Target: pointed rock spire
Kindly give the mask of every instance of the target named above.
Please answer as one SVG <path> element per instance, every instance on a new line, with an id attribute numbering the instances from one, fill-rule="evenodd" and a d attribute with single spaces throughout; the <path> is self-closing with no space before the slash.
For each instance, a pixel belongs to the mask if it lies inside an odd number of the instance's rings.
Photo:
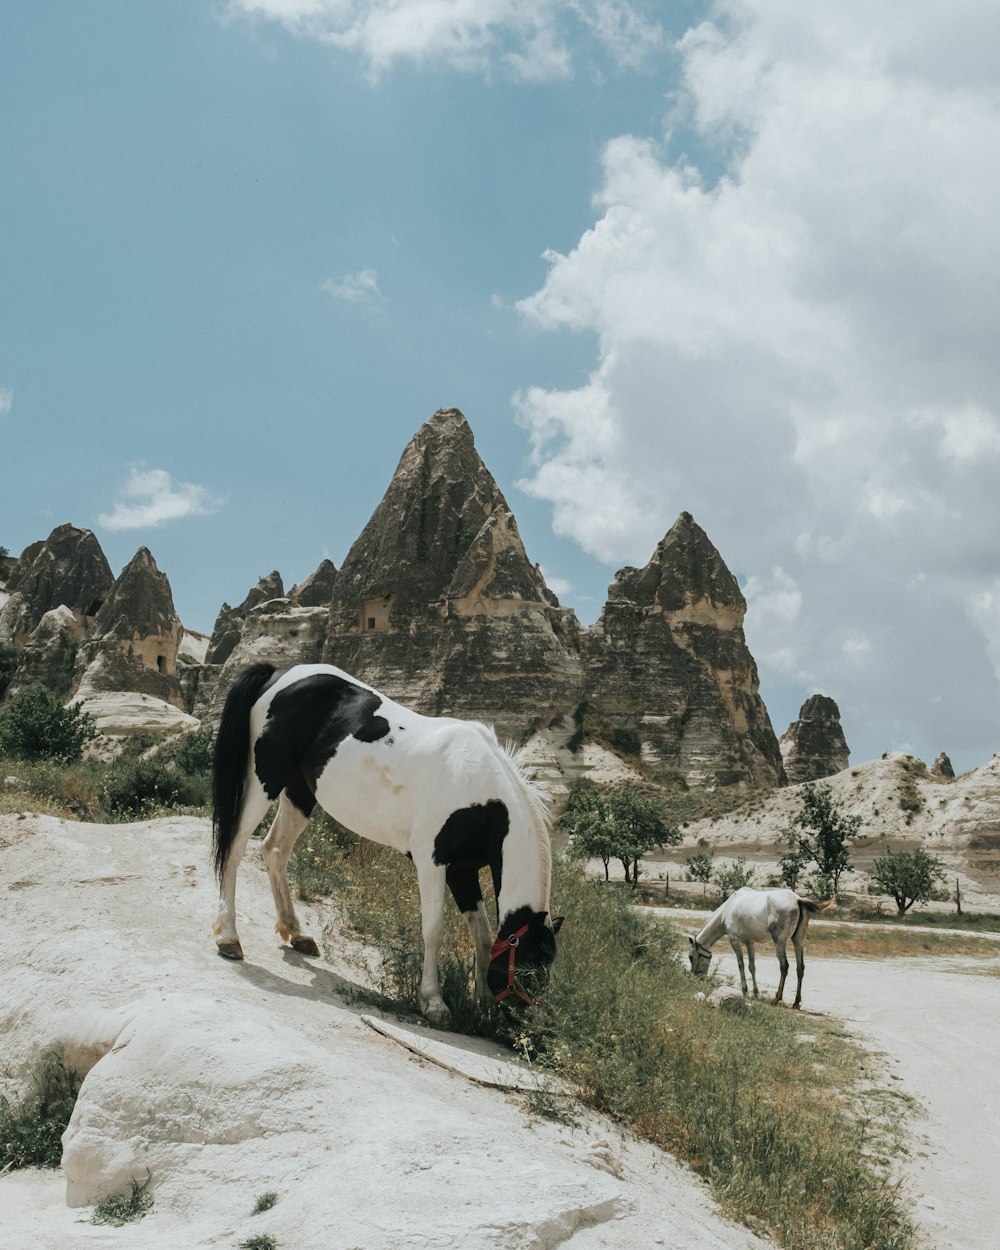
<path id="1" fill-rule="evenodd" d="M 849 751 L 841 723 L 839 706 L 832 698 L 818 693 L 812 695 L 803 703 L 797 720 L 791 723 L 779 742 L 787 778 L 790 784 L 819 780 L 844 770 L 849 765 Z"/>
<path id="2" fill-rule="evenodd" d="M 527 723 L 542 723 L 570 705 L 579 690 L 578 624 L 572 613 L 562 609 L 527 556 L 509 505 L 476 449 L 471 427 L 458 409 L 440 409 L 419 430 L 404 451 L 386 493 L 341 566 L 331 605 L 325 658 L 428 711 L 483 716 L 522 731 Z"/>
<path id="3" fill-rule="evenodd" d="M 38 624 L 45 613 L 62 605 L 68 607 L 84 627 L 91 621 L 108 595 L 114 581 L 113 573 L 94 533 L 67 523 L 54 528 L 48 538 L 29 545 L 14 564 L 7 579 L 5 589 L 8 594 L 20 593 L 33 625 Z"/>
<path id="4" fill-rule="evenodd" d="M 687 512 L 683 512 L 642 569 L 628 567 L 618 571 L 601 616 L 585 637 L 586 676 L 592 716 L 639 739 L 646 762 L 695 786 L 779 784 L 783 779 L 782 761 L 774 733 L 759 693 L 758 674 L 742 630 L 746 604 L 736 580 L 705 532 Z"/>

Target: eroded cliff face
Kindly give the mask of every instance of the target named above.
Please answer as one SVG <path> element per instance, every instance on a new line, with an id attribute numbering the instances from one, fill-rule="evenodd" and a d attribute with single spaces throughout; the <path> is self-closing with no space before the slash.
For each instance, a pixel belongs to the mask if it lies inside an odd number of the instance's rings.
<path id="1" fill-rule="evenodd" d="M 47 538 L 29 545 L 12 565 L 5 584 L 7 594 L 16 599 L 6 616 L 10 626 L 5 630 L 0 626 L 0 639 L 21 647 L 46 613 L 63 605 L 72 611 L 76 622 L 76 637 L 83 638 L 109 593 L 115 579 L 98 541 L 92 531 L 64 523 L 54 529 Z"/>
<path id="2" fill-rule="evenodd" d="M 758 673 L 742 632 L 746 605 L 738 584 L 710 540 L 688 513 L 682 513 L 643 569 L 624 568 L 616 576 L 600 618 L 584 637 L 589 717 L 639 736 L 644 760 L 696 787 L 733 785 L 772 786 L 783 783 L 782 762 L 777 742 L 759 691 Z"/>
<path id="3" fill-rule="evenodd" d="M 849 765 L 849 750 L 841 724 L 839 707 L 833 699 L 821 694 L 814 694 L 801 706 L 798 719 L 790 724 L 779 743 L 789 784 L 819 780 L 843 771 Z"/>
<path id="4" fill-rule="evenodd" d="M 528 560 L 511 509 L 475 448 L 472 431 L 458 409 L 442 409 L 422 426 L 403 454 L 385 496 L 347 556 L 337 578 L 331 604 L 324 658 L 422 711 L 483 718 L 517 737 L 571 709 L 580 694 L 579 625 L 572 611 L 561 608 L 536 567 Z"/>

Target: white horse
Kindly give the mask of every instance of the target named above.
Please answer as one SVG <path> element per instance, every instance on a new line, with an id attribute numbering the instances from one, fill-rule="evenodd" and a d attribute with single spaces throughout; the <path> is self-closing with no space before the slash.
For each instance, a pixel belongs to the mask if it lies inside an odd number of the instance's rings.
<path id="1" fill-rule="evenodd" d="M 277 813 L 262 847 L 276 907 L 278 935 L 303 954 L 319 954 L 313 938 L 301 932 L 287 882 L 288 858 L 316 803 L 357 834 L 407 853 L 415 864 L 421 901 L 424 959 L 418 999 L 423 1013 L 435 1024 L 447 1024 L 449 1014 L 441 996 L 437 961 L 442 938 L 445 891 L 448 887 L 467 922 L 475 946 L 477 990 L 514 1004 L 533 1001 L 522 984 L 543 978 L 555 955 L 555 936 L 562 918 L 549 919 L 551 858 L 544 800 L 490 729 L 480 723 L 422 716 L 384 697 L 368 685 L 327 664 L 298 665 L 283 671 L 264 663 L 244 670 L 229 690 L 216 741 L 213 774 L 213 834 L 221 897 L 214 928 L 219 953 L 230 959 L 244 958 L 236 927 L 235 894 L 237 870 L 248 841 L 273 799 L 279 799 Z M 498 906 L 498 931 L 495 941 L 480 890 L 479 870 L 491 869 Z"/>
<path id="2" fill-rule="evenodd" d="M 736 956 L 743 995 L 748 993 L 741 945 L 746 944 L 754 996 L 759 993 L 755 975 L 755 943 L 772 940 L 780 967 L 780 980 L 773 1003 L 781 1003 L 788 969 L 786 945 L 791 938 L 796 956 L 797 984 L 793 1008 L 800 1008 L 804 963 L 804 949 L 809 916 L 831 905 L 832 900 L 822 902 L 799 896 L 790 889 L 758 890 L 745 886 L 734 892 L 711 916 L 696 936 L 689 936 L 691 970 L 696 975 L 705 975 L 711 960 L 711 947 L 724 935 L 728 937 Z"/>

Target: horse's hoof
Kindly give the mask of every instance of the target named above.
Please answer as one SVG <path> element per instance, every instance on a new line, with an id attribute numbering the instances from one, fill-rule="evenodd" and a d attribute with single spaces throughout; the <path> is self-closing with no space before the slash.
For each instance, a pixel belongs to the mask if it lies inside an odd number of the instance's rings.
<path id="1" fill-rule="evenodd" d="M 301 934 L 291 939 L 291 945 L 293 949 L 305 955 L 312 956 L 317 956 L 320 954 L 316 941 L 310 936 Z"/>
<path id="2" fill-rule="evenodd" d="M 423 1014 L 430 1024 L 437 1028 L 446 1029 L 450 1028 L 451 1020 L 450 1011 L 442 1001 L 423 1008 Z"/>
<path id="3" fill-rule="evenodd" d="M 238 940 L 217 943 L 217 951 L 219 955 L 225 958 L 238 961 L 244 959 L 244 954 L 240 942 Z"/>

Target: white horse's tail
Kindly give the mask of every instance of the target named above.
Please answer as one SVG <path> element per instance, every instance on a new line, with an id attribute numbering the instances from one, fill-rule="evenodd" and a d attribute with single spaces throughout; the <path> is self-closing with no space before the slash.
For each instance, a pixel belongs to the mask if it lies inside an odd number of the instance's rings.
<path id="1" fill-rule="evenodd" d="M 799 911 L 799 918 L 792 936 L 793 944 L 800 935 L 804 935 L 810 915 L 825 910 L 833 905 L 834 899 L 829 899 L 821 901 L 801 896 L 797 896 Z"/>

